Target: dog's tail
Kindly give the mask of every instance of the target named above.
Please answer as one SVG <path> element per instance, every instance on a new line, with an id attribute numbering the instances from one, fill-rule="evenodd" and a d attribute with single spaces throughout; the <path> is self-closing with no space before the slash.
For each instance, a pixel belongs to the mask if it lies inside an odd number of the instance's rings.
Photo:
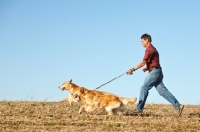
<path id="1" fill-rule="evenodd" d="M 123 105 L 134 104 L 137 100 L 137 98 L 136 97 L 130 98 L 119 97 L 119 99 L 122 103 Z"/>

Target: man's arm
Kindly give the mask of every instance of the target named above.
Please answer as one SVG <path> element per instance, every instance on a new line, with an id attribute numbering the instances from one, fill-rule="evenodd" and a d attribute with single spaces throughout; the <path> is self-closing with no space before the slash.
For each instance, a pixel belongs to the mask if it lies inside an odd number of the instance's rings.
<path id="1" fill-rule="evenodd" d="M 128 70 L 127 73 L 128 74 L 132 74 L 132 72 L 142 67 L 146 64 L 146 61 L 143 61 L 141 62 L 136 66 L 135 67 Z M 145 73 L 146 69 L 146 68 L 144 68 L 143 70 Z"/>
<path id="2" fill-rule="evenodd" d="M 136 70 L 142 67 L 146 64 L 146 61 L 143 61 L 141 62 L 136 66 L 133 68 L 132 69 L 132 70 Z"/>

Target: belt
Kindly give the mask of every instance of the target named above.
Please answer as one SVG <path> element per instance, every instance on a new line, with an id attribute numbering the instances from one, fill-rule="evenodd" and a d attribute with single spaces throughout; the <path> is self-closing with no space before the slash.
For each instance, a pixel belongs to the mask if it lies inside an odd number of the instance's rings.
<path id="1" fill-rule="evenodd" d="M 154 67 L 150 69 L 149 72 L 150 72 L 155 69 L 163 69 L 160 67 Z"/>

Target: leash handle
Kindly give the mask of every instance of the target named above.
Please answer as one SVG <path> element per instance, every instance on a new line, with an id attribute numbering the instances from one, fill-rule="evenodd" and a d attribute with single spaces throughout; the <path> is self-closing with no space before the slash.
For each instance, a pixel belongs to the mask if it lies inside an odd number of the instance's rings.
<path id="1" fill-rule="evenodd" d="M 128 73 L 124 73 L 119 76 L 113 79 L 102 85 L 94 89 L 98 89 L 106 84 L 107 84 L 116 79 Z"/>

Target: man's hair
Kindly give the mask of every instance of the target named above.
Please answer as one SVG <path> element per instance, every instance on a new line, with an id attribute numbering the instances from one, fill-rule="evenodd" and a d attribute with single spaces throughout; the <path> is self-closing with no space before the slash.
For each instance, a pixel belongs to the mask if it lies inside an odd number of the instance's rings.
<path id="1" fill-rule="evenodd" d="M 152 42 L 151 36 L 148 34 L 143 34 L 141 37 L 141 39 L 148 40 L 148 42 Z"/>

